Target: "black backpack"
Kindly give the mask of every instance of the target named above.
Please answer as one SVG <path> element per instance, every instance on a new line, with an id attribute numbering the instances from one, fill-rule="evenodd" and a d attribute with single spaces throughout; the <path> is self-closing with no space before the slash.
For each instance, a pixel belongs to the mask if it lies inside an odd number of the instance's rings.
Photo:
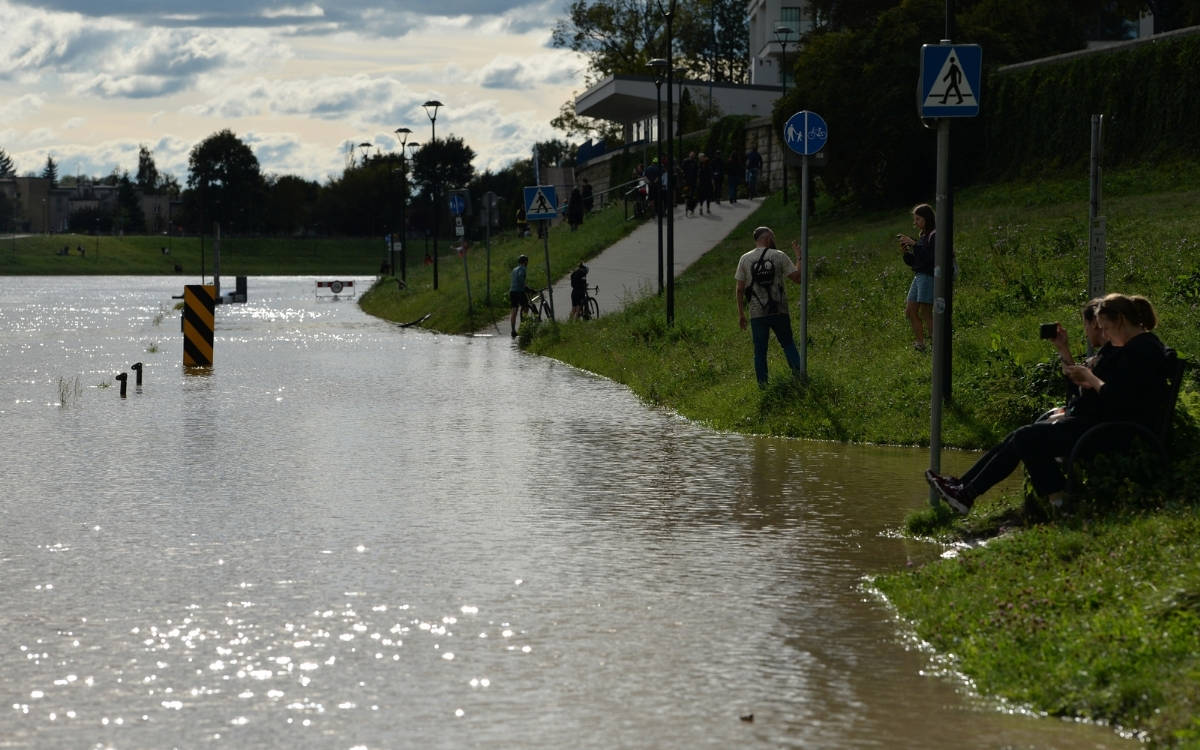
<path id="1" fill-rule="evenodd" d="M 774 261 L 766 258 L 767 251 L 771 248 L 763 248 L 761 255 L 751 265 L 751 283 L 746 286 L 745 293 L 747 303 L 752 297 L 757 300 L 767 314 L 775 314 L 779 312 L 780 303 L 773 292 L 776 285 L 776 273 Z M 766 294 L 765 303 L 756 290 L 756 286 Z"/>

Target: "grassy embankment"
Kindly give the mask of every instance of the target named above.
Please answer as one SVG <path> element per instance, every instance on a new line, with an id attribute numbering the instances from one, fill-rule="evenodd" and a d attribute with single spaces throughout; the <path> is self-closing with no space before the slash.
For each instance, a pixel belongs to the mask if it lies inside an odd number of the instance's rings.
<path id="1" fill-rule="evenodd" d="M 487 292 L 488 264 L 483 243 L 476 243 L 467 254 L 468 268 L 464 271 L 463 259 L 455 254 L 442 257 L 439 264 L 439 289 L 432 289 L 432 273 L 428 265 L 409 269 L 407 289 L 400 291 L 392 279 L 385 279 L 363 297 L 360 304 L 366 312 L 386 319 L 407 322 L 431 314 L 424 326 L 448 333 L 470 333 L 509 315 L 508 291 L 511 271 L 521 253 L 530 256 L 527 285 L 541 290 L 547 286 L 546 261 L 546 243 L 536 237 L 516 238 L 511 231 L 492 241 L 490 271 L 490 296 Z M 581 261 L 594 256 L 636 228 L 635 221 L 625 221 L 622 204 L 616 203 L 589 216 L 577 231 L 571 232 L 566 224 L 555 223 L 548 237 L 552 280 L 566 276 Z M 569 299 L 555 298 L 556 317 L 565 318 L 569 308 Z M 471 299 L 470 310 L 467 301 L 467 278 L 470 282 Z M 507 320 L 500 328 L 507 334 Z"/>
<path id="2" fill-rule="evenodd" d="M 984 693 L 1055 715 L 1090 717 L 1144 731 L 1156 744 L 1200 747 L 1200 522 L 1194 434 L 1186 417 L 1176 436 L 1175 474 L 1160 488 L 1119 487 L 1115 495 L 1082 499 L 1071 515 L 1050 517 L 1020 498 L 993 493 L 965 520 L 927 509 L 909 518 L 910 531 L 947 539 L 1010 531 L 989 544 L 914 570 L 881 575 L 875 582 L 917 634 L 952 660 Z M 771 346 L 772 381 L 765 393 L 754 386 L 749 336 L 736 327 L 732 272 L 755 224 L 770 224 L 785 243 L 800 232 L 795 203 L 783 207 L 777 195 L 678 280 L 675 326 L 665 326 L 662 300 L 654 297 L 592 322 L 542 324 L 522 337 L 530 349 L 625 383 L 641 397 L 719 429 L 849 441 L 915 444 L 928 442 L 930 361 L 915 351 L 901 310 L 910 275 L 891 237 L 911 230 L 906 205 L 886 214 L 817 217 L 810 226 L 809 385 L 793 383 L 776 345 Z M 961 273 L 955 297 L 954 400 L 946 409 L 945 442 L 965 448 L 984 448 L 1063 397 L 1051 349 L 1037 338 L 1038 323 L 1059 319 L 1081 338 L 1078 316 L 1087 281 L 1087 182 L 1080 178 L 970 189 L 957 194 L 955 236 Z M 1161 314 L 1160 337 L 1193 361 L 1200 350 L 1200 164 L 1177 164 L 1169 168 L 1106 172 L 1103 213 L 1107 216 L 1108 288 L 1150 296 Z M 426 307 L 389 292 L 392 319 L 416 318 Z M 1181 413 L 1200 414 L 1195 371 L 1185 381 Z M 468 329 L 431 323 L 450 333 Z"/>
<path id="3" fill-rule="evenodd" d="M 0 236 L 0 275 L 177 275 L 198 279 L 202 272 L 202 248 L 198 236 L 168 237 L 159 235 L 95 236 L 72 234 Z M 221 273 L 223 277 L 263 275 L 375 275 L 387 253 L 381 238 L 292 239 L 225 237 L 221 244 Z M 212 275 L 214 244 L 212 237 L 205 237 L 203 249 L 203 272 Z M 65 247 L 70 249 L 68 256 L 59 255 Z M 170 254 L 161 252 L 165 246 Z"/>

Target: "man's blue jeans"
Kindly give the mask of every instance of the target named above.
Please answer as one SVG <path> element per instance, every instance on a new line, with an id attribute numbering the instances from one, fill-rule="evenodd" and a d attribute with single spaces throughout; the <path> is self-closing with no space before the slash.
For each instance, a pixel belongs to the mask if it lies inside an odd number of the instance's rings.
<path id="1" fill-rule="evenodd" d="M 760 386 L 765 386 L 768 380 L 767 357 L 767 348 L 770 332 L 774 331 L 776 337 L 782 347 L 788 363 L 794 374 L 799 375 L 801 370 L 800 355 L 794 342 L 789 313 L 784 313 L 753 318 L 749 319 L 754 350 L 754 364 L 757 381 Z"/>

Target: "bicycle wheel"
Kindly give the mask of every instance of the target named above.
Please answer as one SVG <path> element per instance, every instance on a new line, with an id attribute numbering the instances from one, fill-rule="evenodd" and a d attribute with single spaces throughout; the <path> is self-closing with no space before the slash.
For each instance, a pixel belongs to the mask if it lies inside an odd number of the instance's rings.
<path id="1" fill-rule="evenodd" d="M 551 310 L 549 304 L 545 301 L 541 302 L 540 314 L 541 318 L 548 320 L 552 319 Z"/>
<path id="2" fill-rule="evenodd" d="M 584 318 L 589 320 L 598 317 L 600 313 L 597 300 L 593 297 L 589 296 L 586 301 L 584 308 Z"/>

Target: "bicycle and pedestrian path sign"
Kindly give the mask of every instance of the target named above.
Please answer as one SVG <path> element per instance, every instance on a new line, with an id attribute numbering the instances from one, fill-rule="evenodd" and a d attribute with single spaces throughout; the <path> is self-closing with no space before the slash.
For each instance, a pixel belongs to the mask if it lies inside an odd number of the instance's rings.
<path id="1" fill-rule="evenodd" d="M 524 199 L 526 220 L 550 220 L 556 218 L 558 205 L 555 187 L 548 185 L 524 186 Z"/>
<path id="2" fill-rule="evenodd" d="M 982 51 L 979 45 L 928 45 L 922 45 L 920 81 L 919 108 L 921 118 L 974 117 L 979 113 L 979 95 L 981 83 L 981 69 Z"/>
<path id="3" fill-rule="evenodd" d="M 828 139 L 828 126 L 821 116 L 814 112 L 803 110 L 792 115 L 784 125 L 784 139 L 788 146 L 796 153 L 806 156 L 815 154 L 821 150 Z"/>

